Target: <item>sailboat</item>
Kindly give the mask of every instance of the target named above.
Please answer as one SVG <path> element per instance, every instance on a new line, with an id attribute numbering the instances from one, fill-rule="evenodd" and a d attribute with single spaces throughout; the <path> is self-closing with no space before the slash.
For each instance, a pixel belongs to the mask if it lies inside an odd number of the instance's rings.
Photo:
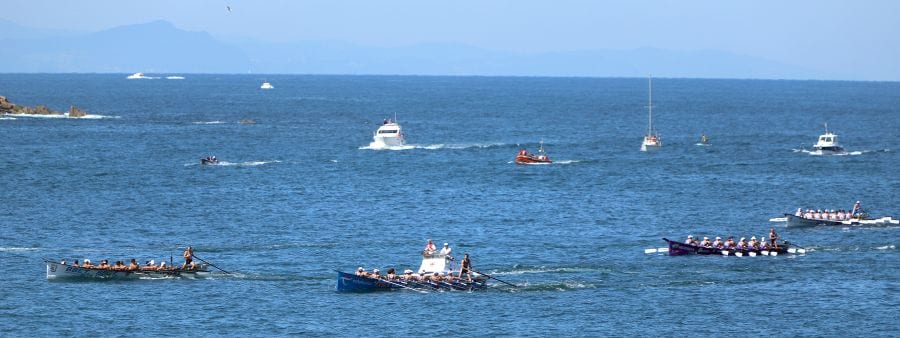
<path id="1" fill-rule="evenodd" d="M 648 77 L 648 114 L 649 118 L 648 123 L 648 131 L 643 140 L 641 147 L 641 151 L 647 151 L 652 149 L 656 149 L 661 147 L 661 140 L 656 132 L 653 127 L 652 118 L 652 77 Z"/>

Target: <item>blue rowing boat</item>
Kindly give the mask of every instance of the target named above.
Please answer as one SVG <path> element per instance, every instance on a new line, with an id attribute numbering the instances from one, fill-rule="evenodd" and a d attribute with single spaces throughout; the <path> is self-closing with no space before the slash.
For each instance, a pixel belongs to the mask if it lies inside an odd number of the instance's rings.
<path id="1" fill-rule="evenodd" d="M 412 270 L 407 270 L 404 275 L 389 279 L 385 276 L 368 274 L 362 275 L 337 271 L 337 285 L 336 290 L 340 292 L 364 292 L 407 289 L 420 292 L 461 290 L 466 291 L 485 289 L 487 286 L 486 282 L 489 277 L 473 271 L 471 280 L 457 278 L 459 267 L 455 265 L 452 257 L 448 255 L 434 254 L 424 254 L 421 266 L 415 275 Z"/>

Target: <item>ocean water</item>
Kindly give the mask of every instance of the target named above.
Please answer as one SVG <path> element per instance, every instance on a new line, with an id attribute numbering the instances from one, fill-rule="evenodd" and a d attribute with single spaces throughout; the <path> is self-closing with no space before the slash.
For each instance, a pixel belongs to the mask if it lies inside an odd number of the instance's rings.
<path id="1" fill-rule="evenodd" d="M 352 336 L 501 335 L 646 336 L 672 333 L 798 336 L 900 336 L 900 259 L 898 226 L 789 228 L 767 221 L 799 207 L 849 209 L 857 199 L 873 214 L 899 216 L 900 83 L 868 82 L 653 79 L 654 120 L 665 145 L 659 152 L 638 151 L 647 122 L 647 79 L 474 77 L 185 75 L 185 80 L 125 80 L 127 74 L 91 75 L 0 74 L 0 94 L 21 105 L 45 104 L 58 111 L 74 104 L 94 115 L 92 119 L 9 117 L 0 120 L 0 260 L 5 268 L 0 295 L 0 336 L 232 336 L 329 335 Z M 389 292 L 349 294 L 335 292 L 336 270 L 417 268 L 422 245 L 430 238 L 472 255 L 474 268 L 518 286 L 495 283 L 483 292 Z M 42 259 L 176 260 L 187 244 L 201 257 L 232 273 L 201 280 L 50 282 L 46 278 Z M 663 247 L 662 237 L 682 240 L 687 236 L 764 236 L 773 225 L 783 238 L 808 248 L 807 254 L 772 257 L 674 257 L 644 253 L 644 248 Z M 401 150 L 374 150 L 366 148 L 381 120 L 397 116 L 411 146 Z M 813 156 L 807 152 L 827 123 L 853 156 Z M 520 145 L 534 151 L 541 140 L 555 164 L 547 166 L 516 166 L 512 161 Z M 200 166 L 199 158 L 214 154 L 227 165 Z M 702 132 L 710 136 L 712 146 L 696 146 Z M 264 78 L 276 87 L 268 92 L 258 89 Z"/>

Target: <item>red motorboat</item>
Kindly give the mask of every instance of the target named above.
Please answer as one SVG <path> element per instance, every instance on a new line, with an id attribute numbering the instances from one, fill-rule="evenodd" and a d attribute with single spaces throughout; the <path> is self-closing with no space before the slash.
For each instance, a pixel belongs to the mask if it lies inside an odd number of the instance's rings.
<path id="1" fill-rule="evenodd" d="M 530 165 L 533 164 L 551 164 L 553 161 L 549 158 L 544 150 L 542 141 L 537 154 L 528 153 L 526 149 L 521 149 L 517 155 L 515 161 L 516 164 Z"/>

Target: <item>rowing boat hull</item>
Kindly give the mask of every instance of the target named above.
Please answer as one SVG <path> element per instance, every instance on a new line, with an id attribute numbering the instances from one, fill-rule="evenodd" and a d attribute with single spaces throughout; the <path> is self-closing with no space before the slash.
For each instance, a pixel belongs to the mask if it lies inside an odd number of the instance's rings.
<path id="1" fill-rule="evenodd" d="M 516 157 L 515 162 L 517 164 L 525 165 L 546 164 L 551 164 L 552 160 L 548 159 L 544 159 L 544 160 L 533 157 L 520 155 Z"/>
<path id="2" fill-rule="evenodd" d="M 418 282 L 398 280 L 393 281 L 357 276 L 353 274 L 337 271 L 337 291 L 342 292 L 363 292 L 386 291 L 403 289 L 426 290 L 478 290 L 486 288 L 486 277 L 478 276 L 474 278 L 474 282 L 437 283 L 431 282 Z"/>
<path id="3" fill-rule="evenodd" d="M 709 248 L 701 246 L 697 246 L 673 241 L 663 238 L 668 243 L 670 256 L 691 255 L 714 255 L 745 256 L 758 255 L 762 255 L 763 250 L 770 254 L 773 253 L 780 254 L 787 253 L 789 248 L 789 244 L 780 244 L 778 248 L 774 249 L 760 250 L 744 249 L 740 250 L 734 249 Z"/>
<path id="4" fill-rule="evenodd" d="M 121 280 L 144 279 L 169 278 L 187 278 L 191 279 L 208 277 L 210 272 L 204 267 L 199 270 L 191 270 L 187 271 L 177 270 L 149 271 L 125 271 L 85 268 L 49 261 L 45 261 L 47 279 L 53 280 L 68 279 L 104 279 Z"/>
<path id="5" fill-rule="evenodd" d="M 867 217 L 850 219 L 851 220 L 837 221 L 811 219 L 797 216 L 793 214 L 784 214 L 787 222 L 786 225 L 789 227 L 803 227 L 826 226 L 860 226 L 895 225 L 900 224 L 900 221 L 896 220 L 889 216 L 878 218 L 871 218 Z"/>

